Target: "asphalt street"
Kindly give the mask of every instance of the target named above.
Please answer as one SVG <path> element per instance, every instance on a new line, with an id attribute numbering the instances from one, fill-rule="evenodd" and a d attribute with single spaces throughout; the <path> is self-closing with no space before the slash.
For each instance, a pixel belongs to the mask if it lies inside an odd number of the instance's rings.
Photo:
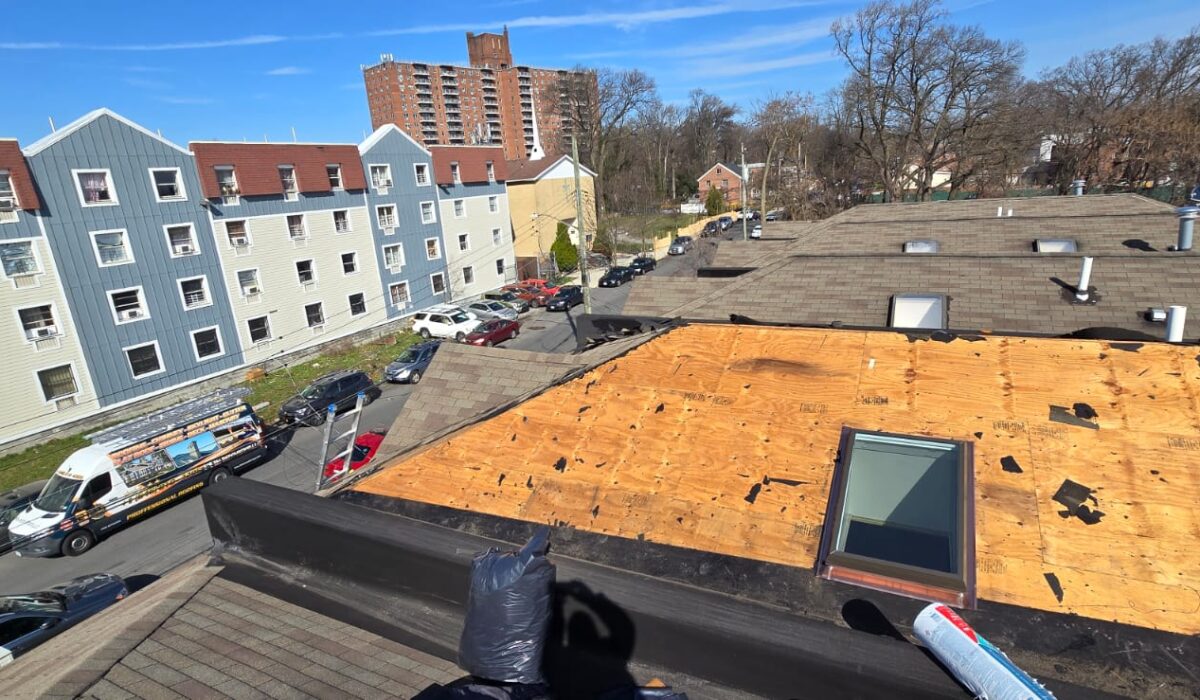
<path id="1" fill-rule="evenodd" d="M 45 559 L 18 557 L 10 553 L 0 556 L 0 593 L 21 593 L 44 589 L 88 573 L 109 572 L 128 578 L 138 588 L 212 546 L 200 496 L 195 495 L 102 539 L 92 550 L 80 556 Z M 283 431 L 274 436 L 270 457 L 240 476 L 306 492 L 314 491 L 323 427 Z M 533 310 L 522 319 L 522 334 L 502 347 L 543 352 L 572 352 L 575 348 L 572 318 L 583 310 L 577 306 L 570 314 Z M 407 385 L 383 385 L 381 397 L 366 408 L 359 430 L 386 429 L 393 423 L 413 389 Z M 592 289 L 594 313 L 620 313 L 633 283 L 614 289 Z M 686 274 L 695 267 L 696 251 L 660 260 L 656 275 Z M 335 426 L 345 431 L 349 427 L 344 418 Z"/>

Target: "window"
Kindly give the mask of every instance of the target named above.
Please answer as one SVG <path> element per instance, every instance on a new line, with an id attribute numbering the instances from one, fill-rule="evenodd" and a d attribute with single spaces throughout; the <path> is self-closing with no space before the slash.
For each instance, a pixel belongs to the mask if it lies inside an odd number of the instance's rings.
<path id="1" fill-rule="evenodd" d="M 295 174 L 294 166 L 288 165 L 282 165 L 278 167 L 283 194 L 286 200 L 295 202 L 298 198 L 298 186 Z"/>
<path id="2" fill-rule="evenodd" d="M 369 169 L 372 187 L 379 189 L 391 188 L 392 184 L 390 165 L 384 164 L 382 165 L 370 165 Z"/>
<path id="3" fill-rule="evenodd" d="M 198 254 L 199 250 L 192 224 L 166 225 L 165 230 L 171 258 Z"/>
<path id="4" fill-rule="evenodd" d="M 179 288 L 184 308 L 187 310 L 209 306 L 213 303 L 209 296 L 206 276 L 179 280 Z"/>
<path id="5" fill-rule="evenodd" d="M 250 338 L 252 344 L 256 344 L 266 342 L 271 339 L 271 335 L 269 319 L 266 315 L 246 320 Z"/>
<path id="6" fill-rule="evenodd" d="M 903 249 L 903 253 L 922 254 L 931 254 L 938 253 L 940 249 L 939 243 L 935 240 L 923 239 L 925 240 L 912 240 L 904 242 Z"/>
<path id="7" fill-rule="evenodd" d="M 502 259 L 496 259 L 495 263 L 497 275 L 503 277 L 505 270 L 505 261 Z"/>
<path id="8" fill-rule="evenodd" d="M 919 598 L 938 600 L 960 606 L 973 604 L 974 571 L 971 443 L 845 429 L 842 439 L 841 459 L 836 468 L 828 506 L 821 549 L 821 573 L 826 577 Z"/>
<path id="9" fill-rule="evenodd" d="M 54 318 L 52 306 L 48 304 L 34 307 L 23 308 L 18 310 L 18 317 L 27 340 L 34 341 L 55 336 L 59 334 Z"/>
<path id="10" fill-rule="evenodd" d="M 243 296 L 252 296 L 261 293 L 258 271 L 256 268 L 236 271 L 240 291 Z"/>
<path id="11" fill-rule="evenodd" d="M 12 242 L 0 243 L 0 263 L 6 276 L 11 278 L 35 274 L 41 271 L 31 241 Z"/>
<path id="12" fill-rule="evenodd" d="M 489 182 L 496 182 L 495 169 L 493 161 L 486 161 L 486 168 L 487 178 Z"/>
<path id="13" fill-rule="evenodd" d="M 465 207 L 465 203 L 463 199 L 453 200 L 453 210 L 455 218 L 463 218 L 466 216 Z"/>
<path id="14" fill-rule="evenodd" d="M 341 261 L 343 272 L 346 276 L 357 272 L 356 252 L 350 252 L 341 254 Z"/>
<path id="15" fill-rule="evenodd" d="M 405 263 L 405 259 L 402 245 L 398 244 L 383 246 L 385 267 L 394 272 L 402 268 Z"/>
<path id="16" fill-rule="evenodd" d="M 326 166 L 327 175 L 331 189 L 342 189 L 342 175 L 340 165 L 336 164 L 331 164 Z"/>
<path id="17" fill-rule="evenodd" d="M 100 267 L 106 267 L 134 263 L 134 258 L 128 244 L 127 234 L 125 230 L 91 232 L 95 256 Z"/>
<path id="18" fill-rule="evenodd" d="M 159 373 L 164 371 L 159 354 L 157 341 L 146 344 L 124 349 L 132 374 L 135 379 Z"/>
<path id="19" fill-rule="evenodd" d="M 407 282 L 400 282 L 389 285 L 389 295 L 392 306 L 398 308 L 402 308 L 406 306 L 410 300 L 409 293 L 409 287 Z"/>
<path id="20" fill-rule="evenodd" d="M 288 215 L 286 219 L 289 236 L 293 241 L 307 239 L 307 233 L 305 225 L 304 215 L 300 214 Z"/>
<path id="21" fill-rule="evenodd" d="M 295 263 L 298 280 L 302 285 L 312 283 L 316 280 L 314 265 L 312 260 L 302 260 Z"/>
<path id="22" fill-rule="evenodd" d="M 451 162 L 450 167 L 452 180 L 454 184 L 461 184 L 460 169 L 458 162 Z"/>
<path id="23" fill-rule="evenodd" d="M 722 179 L 721 184 L 721 189 L 728 189 L 729 185 L 729 180 L 727 179 Z"/>
<path id="24" fill-rule="evenodd" d="M 429 185 L 428 164 L 424 163 L 416 163 L 414 165 L 415 181 L 417 186 L 425 186 Z"/>
<path id="25" fill-rule="evenodd" d="M 348 297 L 350 313 L 351 317 L 362 315 L 367 312 L 365 294 L 361 293 L 355 293 Z"/>
<path id="26" fill-rule="evenodd" d="M 336 233 L 346 233 L 351 231 L 351 226 L 348 214 L 348 210 L 335 210 L 333 213 L 334 228 Z"/>
<path id="27" fill-rule="evenodd" d="M 945 296 L 940 294 L 897 294 L 892 297 L 890 326 L 894 328 L 942 329 L 947 327 L 947 313 Z"/>
<path id="28" fill-rule="evenodd" d="M 307 325 L 311 328 L 324 325 L 323 305 L 320 301 L 315 303 L 309 304 L 304 307 Z"/>
<path id="29" fill-rule="evenodd" d="M 444 294 L 446 290 L 444 275 L 440 273 L 434 273 L 430 276 L 432 293 L 436 294 Z"/>
<path id="30" fill-rule="evenodd" d="M 503 240 L 502 229 L 498 228 L 494 228 L 492 231 L 492 239 L 494 247 L 499 247 L 502 243 Z"/>
<path id="31" fill-rule="evenodd" d="M 225 221 L 225 227 L 228 240 L 230 245 L 236 248 L 240 248 L 247 247 L 250 242 L 246 221 Z"/>
<path id="32" fill-rule="evenodd" d="M 9 172 L 5 170 L 0 170 L 0 222 L 16 220 L 13 213 L 18 206 L 17 198 L 12 183 L 11 177 Z"/>
<path id="33" fill-rule="evenodd" d="M 464 252 L 470 250 L 470 245 L 469 234 L 465 233 L 458 235 L 458 246 L 460 250 Z"/>
<path id="34" fill-rule="evenodd" d="M 119 204 L 112 186 L 112 177 L 109 170 L 73 170 L 78 195 L 83 206 L 102 206 Z"/>
<path id="35" fill-rule="evenodd" d="M 439 240 L 436 238 L 429 238 L 425 240 L 425 247 L 428 260 L 433 260 L 441 258 Z"/>
<path id="36" fill-rule="evenodd" d="M 377 219 L 379 227 L 385 231 L 385 234 L 390 234 L 397 224 L 396 220 L 395 205 L 376 206 Z"/>
<path id="37" fill-rule="evenodd" d="M 165 168 L 161 169 L 151 169 L 150 172 L 157 201 L 161 202 L 186 199 L 186 193 L 182 181 L 181 171 L 177 168 Z"/>
<path id="38" fill-rule="evenodd" d="M 122 324 L 144 319 L 149 317 L 149 312 L 143 300 L 141 287 L 112 291 L 109 295 L 116 324 Z"/>
<path id="39" fill-rule="evenodd" d="M 421 219 L 422 223 L 427 224 L 436 222 L 436 215 L 433 202 L 421 202 L 420 205 Z"/>
<path id="40" fill-rule="evenodd" d="M 48 616 L 27 616 L 29 617 L 16 618 L 0 623 L 0 645 L 11 646 L 18 640 L 33 632 L 40 630 L 45 626 L 50 628 L 56 624 L 55 618 Z"/>
<path id="41" fill-rule="evenodd" d="M 462 269 L 462 273 L 464 284 L 469 285 L 474 283 L 474 277 L 473 266 L 464 266 Z"/>
<path id="42" fill-rule="evenodd" d="M 488 208 L 490 213 L 496 213 L 499 211 L 498 204 L 498 196 L 488 196 Z"/>
<path id="43" fill-rule="evenodd" d="M 191 334 L 195 355 L 197 361 L 218 357 L 224 354 L 222 348 L 219 327 L 212 327 L 194 331 Z"/>
<path id="44" fill-rule="evenodd" d="M 38 371 L 37 376 L 45 401 L 50 402 L 55 401 L 72 396 L 78 393 L 78 388 L 71 365 L 63 365 Z"/>
<path id="45" fill-rule="evenodd" d="M 1071 253 L 1078 252 L 1078 248 L 1077 241 L 1073 239 L 1036 239 L 1034 243 L 1034 251 L 1040 253 Z"/>
<path id="46" fill-rule="evenodd" d="M 232 166 L 217 166 L 214 168 L 220 193 L 225 200 L 225 204 L 236 204 L 240 193 L 235 171 Z"/>

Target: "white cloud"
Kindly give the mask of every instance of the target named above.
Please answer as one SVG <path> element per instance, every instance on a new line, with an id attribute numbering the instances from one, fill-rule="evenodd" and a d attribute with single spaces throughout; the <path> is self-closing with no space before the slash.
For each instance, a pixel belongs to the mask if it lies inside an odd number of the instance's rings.
<path id="1" fill-rule="evenodd" d="M 307 74 L 311 72 L 311 69 L 295 66 L 285 66 L 273 69 L 265 71 L 265 75 L 272 76 L 291 76 Z"/>
<path id="2" fill-rule="evenodd" d="M 0 42 L 0 50 L 60 50 L 64 49 L 106 51 L 145 52 L 221 48 L 270 44 L 288 41 L 288 37 L 276 35 L 254 35 L 239 38 L 199 41 L 190 41 L 150 44 L 85 44 L 58 42 Z"/>
<path id="3" fill-rule="evenodd" d="M 797 46 L 829 35 L 829 29 L 836 17 L 827 17 L 784 26 L 767 26 L 759 27 L 738 35 L 720 39 L 718 43 L 723 51 L 740 51 L 784 45 Z M 571 57 L 578 60 L 586 60 L 631 57 L 663 57 L 686 58 L 709 55 L 713 52 L 713 41 L 696 40 L 682 45 L 663 48 L 618 50 L 576 54 Z"/>
<path id="4" fill-rule="evenodd" d="M 136 87 L 153 90 L 164 90 L 170 88 L 170 84 L 164 81 L 137 77 L 126 77 L 122 80 L 127 84 Z"/>
<path id="5" fill-rule="evenodd" d="M 713 60 L 691 65 L 696 74 L 712 77 L 729 77 L 747 75 L 821 63 L 835 60 L 837 56 L 829 51 L 818 51 L 773 59 L 754 61 L 745 61 Z"/>
<path id="6" fill-rule="evenodd" d="M 162 102 L 175 105 L 205 105 L 212 104 L 216 101 L 212 98 L 202 97 L 178 96 L 167 96 L 158 98 Z"/>

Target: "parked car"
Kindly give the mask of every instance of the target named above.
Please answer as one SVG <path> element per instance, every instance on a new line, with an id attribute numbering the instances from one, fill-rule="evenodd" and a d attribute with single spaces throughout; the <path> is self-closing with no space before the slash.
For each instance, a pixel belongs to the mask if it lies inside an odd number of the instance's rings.
<path id="1" fill-rule="evenodd" d="M 689 251 L 693 246 L 693 239 L 689 236 L 677 236 L 668 249 L 668 255 L 682 255 Z"/>
<path id="2" fill-rule="evenodd" d="M 0 667 L 10 664 L 13 660 L 51 638 L 59 634 L 126 597 L 129 592 L 125 583 L 119 576 L 102 573 L 77 577 L 64 585 L 33 593 L 0 596 Z"/>
<path id="3" fill-rule="evenodd" d="M 531 302 L 523 298 L 511 289 L 506 287 L 498 290 L 494 290 L 483 294 L 483 299 L 498 301 L 507 304 L 519 313 L 524 313 L 530 310 L 531 306 Z"/>
<path id="4" fill-rule="evenodd" d="M 551 283 L 547 279 L 531 278 L 517 282 L 522 286 L 535 288 L 546 292 L 552 295 L 556 294 L 560 287 Z"/>
<path id="5" fill-rule="evenodd" d="M 465 343 L 480 346 L 491 346 L 518 336 L 520 325 L 517 321 L 508 319 L 492 319 L 485 322 L 476 330 L 467 336 Z"/>
<path id="6" fill-rule="evenodd" d="M 786 217 L 786 212 L 781 209 L 775 209 L 777 210 L 772 210 L 767 213 L 765 220 L 770 222 L 784 220 Z"/>
<path id="7" fill-rule="evenodd" d="M 467 311 L 473 313 L 481 320 L 486 320 L 494 318 L 501 318 L 511 320 L 515 320 L 518 315 L 517 311 L 501 302 L 492 300 L 482 300 L 469 303 L 466 307 Z"/>
<path id="8" fill-rule="evenodd" d="M 295 396 L 284 402 L 280 410 L 280 420 L 286 424 L 302 424 L 312 426 L 322 425 L 327 419 L 327 407 L 331 404 L 335 405 L 336 414 L 355 407 L 358 392 L 365 392 L 365 404 L 369 404 L 377 396 L 378 390 L 365 372 L 357 370 L 345 370 L 324 375 L 313 382 Z"/>
<path id="9" fill-rule="evenodd" d="M 639 256 L 629 263 L 629 268 L 637 275 L 643 275 L 656 268 L 656 261 L 653 257 L 645 256 Z"/>
<path id="10" fill-rule="evenodd" d="M 611 267 L 600 279 L 599 282 L 599 287 L 618 287 L 632 280 L 635 273 L 630 267 L 622 266 Z"/>
<path id="11" fill-rule="evenodd" d="M 711 221 L 706 223 L 702 231 L 701 235 L 707 237 L 719 234 L 720 230 L 719 224 L 715 221 Z"/>
<path id="12" fill-rule="evenodd" d="M 544 306 L 546 301 L 553 296 L 538 288 L 516 284 L 505 286 L 502 290 L 511 292 L 534 308 Z"/>
<path id="13" fill-rule="evenodd" d="M 371 431 L 358 436 L 355 440 L 354 446 L 350 456 L 350 466 L 348 471 L 345 466 L 345 461 L 342 457 L 338 457 L 325 464 L 324 475 L 326 479 L 334 478 L 359 469 L 368 463 L 376 454 L 386 435 L 385 431 Z"/>
<path id="14" fill-rule="evenodd" d="M 762 224 L 756 224 L 749 233 L 749 237 L 752 239 L 761 239 L 762 235 Z"/>
<path id="15" fill-rule="evenodd" d="M 434 337 L 452 339 L 461 341 L 478 326 L 479 320 L 457 306 L 445 305 L 439 305 L 414 314 L 413 330 L 426 339 Z"/>
<path id="16" fill-rule="evenodd" d="M 722 231 L 729 229 L 733 222 L 732 217 L 728 216 L 720 216 L 717 221 Z"/>
<path id="17" fill-rule="evenodd" d="M 9 537 L 8 526 L 14 517 L 37 499 L 48 480 L 40 480 L 16 488 L 0 496 L 0 554 L 10 551 L 13 547 L 12 542 Z"/>
<path id="18" fill-rule="evenodd" d="M 395 360 L 386 367 L 384 374 L 385 378 L 388 382 L 418 384 L 427 369 L 442 341 L 436 340 L 409 347 Z"/>
<path id="19" fill-rule="evenodd" d="M 548 311 L 567 311 L 572 307 L 576 306 L 583 303 L 583 292 L 581 287 L 574 285 L 560 287 L 554 297 L 547 302 L 546 307 Z"/>

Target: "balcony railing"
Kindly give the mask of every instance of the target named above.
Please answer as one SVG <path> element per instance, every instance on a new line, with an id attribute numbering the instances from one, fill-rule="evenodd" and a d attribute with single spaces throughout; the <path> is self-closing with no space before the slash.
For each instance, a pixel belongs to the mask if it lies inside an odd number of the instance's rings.
<path id="1" fill-rule="evenodd" d="M 203 290 L 195 290 L 197 291 L 185 292 L 183 296 L 186 309 L 204 305 L 207 303 L 207 297 Z"/>

